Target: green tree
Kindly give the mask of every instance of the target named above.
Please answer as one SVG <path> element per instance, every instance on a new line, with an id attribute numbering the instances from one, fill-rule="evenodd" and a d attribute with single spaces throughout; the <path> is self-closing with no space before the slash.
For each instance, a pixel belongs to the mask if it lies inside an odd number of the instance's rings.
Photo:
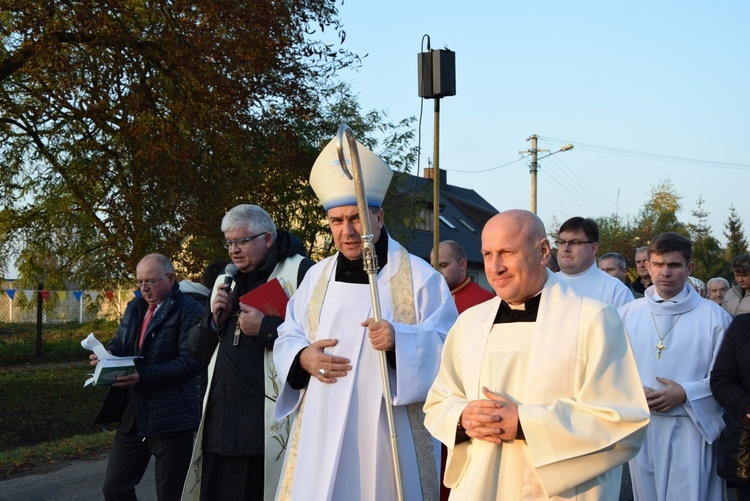
<path id="1" fill-rule="evenodd" d="M 634 250 L 637 243 L 635 234 L 629 221 L 623 221 L 618 215 L 614 214 L 608 217 L 604 217 L 596 218 L 600 235 L 599 256 L 609 252 L 617 252 L 625 257 L 629 269 L 633 270 L 635 265 L 634 258 Z"/>
<path id="2" fill-rule="evenodd" d="M 649 200 L 644 204 L 635 221 L 634 230 L 638 239 L 639 245 L 647 245 L 656 235 L 666 232 L 676 232 L 687 237 L 689 233 L 685 224 L 679 221 L 677 214 L 681 209 L 680 196 L 676 193 L 670 179 L 660 181 L 651 191 Z"/>
<path id="3" fill-rule="evenodd" d="M 725 224 L 725 230 L 724 234 L 727 239 L 726 255 L 726 259 L 730 264 L 732 259 L 738 255 L 748 253 L 748 244 L 744 232 L 742 222 L 733 205 L 730 205 L 730 213 Z"/>
<path id="4" fill-rule="evenodd" d="M 395 165 L 410 163 L 408 121 L 392 123 L 377 111 L 362 115 L 348 89 L 335 83 L 338 70 L 359 63 L 357 56 L 339 47 L 345 37 L 335 2 L 328 0 L 229 2 L 214 0 L 179 2 L 51 0 L 0 0 L 0 163 L 0 265 L 7 265 L 10 249 L 20 249 L 19 266 L 25 276 L 44 274 L 48 281 L 76 279 L 80 287 L 111 285 L 131 277 L 138 259 L 150 251 L 173 256 L 177 268 L 195 277 L 210 260 L 226 256 L 220 251 L 218 227 L 225 210 L 238 203 L 253 202 L 266 208 L 281 228 L 292 228 L 310 243 L 321 230 L 321 212 L 306 181 L 321 144 L 330 139 L 341 119 L 351 120 L 357 136 L 379 140 Z M 327 44 L 314 38 L 327 29 L 337 34 L 338 44 Z"/>

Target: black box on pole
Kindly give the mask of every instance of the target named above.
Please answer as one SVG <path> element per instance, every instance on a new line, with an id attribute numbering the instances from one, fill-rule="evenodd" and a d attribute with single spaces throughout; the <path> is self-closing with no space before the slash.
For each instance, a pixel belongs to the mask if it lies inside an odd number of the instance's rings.
<path id="1" fill-rule="evenodd" d="M 418 53 L 418 93 L 419 97 L 428 98 L 437 98 L 449 96 L 454 96 L 456 92 L 455 69 L 455 52 L 447 49 L 435 50 L 428 52 Z"/>

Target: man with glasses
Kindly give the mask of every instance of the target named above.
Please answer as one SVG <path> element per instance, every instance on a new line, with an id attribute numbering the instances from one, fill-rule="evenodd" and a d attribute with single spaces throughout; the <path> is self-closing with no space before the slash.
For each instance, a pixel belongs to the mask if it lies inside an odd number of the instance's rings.
<path id="1" fill-rule="evenodd" d="M 591 218 L 574 217 L 569 219 L 561 226 L 555 241 L 558 249 L 557 258 L 560 269 L 558 276 L 570 284 L 574 291 L 583 296 L 593 298 L 616 307 L 621 306 L 634 299 L 633 294 L 625 284 L 598 268 L 596 264 L 596 256 L 599 245 L 599 232 L 597 223 Z"/>
<path id="2" fill-rule="evenodd" d="M 279 316 L 268 315 L 239 301 L 240 297 L 276 278 L 280 279 L 287 293 L 291 295 L 314 262 L 306 257 L 303 242 L 291 233 L 278 230 L 268 213 L 257 205 L 243 204 L 230 209 L 222 220 L 223 244 L 238 271 L 234 277 L 233 290 L 225 286 L 225 275 L 217 277 L 210 303 L 212 308 L 191 331 L 189 341 L 190 351 L 209 367 L 203 419 L 194 450 L 183 499 L 221 499 L 262 500 L 274 498 L 287 437 L 286 423 L 275 423 L 272 418 L 273 407 L 278 391 L 272 357 L 273 346 L 278 336 L 277 329 L 284 319 Z"/>
<path id="3" fill-rule="evenodd" d="M 116 356 L 141 356 L 132 375 L 119 377 L 112 386 L 95 423 L 119 422 L 108 463 L 103 490 L 105 500 L 135 499 L 135 486 L 140 482 L 151 456 L 155 456 L 156 492 L 160 500 L 179 498 L 188 468 L 194 433 L 200 421 L 199 378 L 202 368 L 201 363 L 188 352 L 188 330 L 200 319 L 204 308 L 194 300 L 181 292 L 169 259 L 159 254 L 149 254 L 140 261 L 135 271 L 140 295 L 129 303 L 113 339 L 106 349 Z M 89 358 L 94 367 L 100 360 L 93 353 Z"/>

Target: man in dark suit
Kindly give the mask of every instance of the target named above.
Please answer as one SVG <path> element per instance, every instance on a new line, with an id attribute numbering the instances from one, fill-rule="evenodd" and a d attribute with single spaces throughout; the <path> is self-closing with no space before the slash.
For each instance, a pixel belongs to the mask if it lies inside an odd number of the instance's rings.
<path id="1" fill-rule="evenodd" d="M 134 374 L 118 377 L 110 390 L 95 423 L 119 422 L 106 472 L 103 490 L 105 500 L 136 500 L 135 487 L 140 481 L 152 455 L 156 457 L 155 470 L 157 495 L 160 500 L 179 499 L 189 464 L 193 438 L 200 419 L 200 395 L 199 378 L 202 368 L 201 363 L 190 355 L 188 348 L 188 331 L 199 320 L 204 309 L 199 303 L 181 292 L 170 260 L 161 254 L 149 254 L 137 264 L 136 275 L 140 296 L 129 303 L 113 339 L 106 347 L 115 356 L 139 356 Z M 95 366 L 99 360 L 93 353 L 89 362 Z"/>

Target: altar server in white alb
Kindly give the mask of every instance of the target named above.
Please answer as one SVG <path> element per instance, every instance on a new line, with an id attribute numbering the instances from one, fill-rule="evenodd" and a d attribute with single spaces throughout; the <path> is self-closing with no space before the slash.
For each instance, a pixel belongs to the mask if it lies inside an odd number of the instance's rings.
<path id="1" fill-rule="evenodd" d="M 648 267 L 653 285 L 645 290 L 645 297 L 627 304 L 619 309 L 631 342 L 646 398 L 651 411 L 651 421 L 641 452 L 629 463 L 635 499 L 644 501 L 683 500 L 709 501 L 722 499 L 722 483 L 716 472 L 715 456 L 712 445 L 719 436 L 723 424 L 721 407 L 714 399 L 710 387 L 710 374 L 725 331 L 731 321 L 731 316 L 715 303 L 702 298 L 686 280 L 693 267 L 691 241 L 675 233 L 663 233 L 654 238 L 648 249 Z"/>
<path id="2" fill-rule="evenodd" d="M 451 500 L 545 500 L 550 499 L 615 500 L 619 498 L 622 464 L 638 453 L 648 421 L 648 411 L 629 344 L 617 311 L 610 305 L 579 295 L 545 267 L 551 250 L 542 221 L 534 214 L 523 210 L 509 210 L 492 217 L 482 231 L 482 250 L 487 278 L 498 297 L 463 312 L 447 337 L 439 372 L 425 403 L 427 429 L 449 449 L 444 482 L 451 490 Z"/>
<path id="3" fill-rule="evenodd" d="M 406 405 L 419 402 L 419 409 L 436 374 L 445 337 L 458 314 L 445 280 L 423 260 L 410 254 L 386 233 L 381 205 L 392 176 L 389 166 L 362 145 L 358 145 L 369 208 L 368 213 L 379 269 L 377 276 L 383 320 L 374 323 L 368 275 L 363 271 L 361 232 L 354 183 L 343 174 L 333 140 L 316 159 L 309 182 L 326 210 L 337 253 L 312 267 L 290 302 L 274 350 L 274 361 L 283 384 L 274 412 L 277 419 L 299 410 L 291 434 L 277 500 L 347 500 L 377 501 L 397 499 L 386 413 L 384 406 L 378 349 L 387 352 L 404 492 L 406 500 L 431 499 L 420 489 L 420 474 L 437 489 L 437 468 L 434 457 L 418 466 Z M 420 422 L 430 450 L 433 444 Z"/>

